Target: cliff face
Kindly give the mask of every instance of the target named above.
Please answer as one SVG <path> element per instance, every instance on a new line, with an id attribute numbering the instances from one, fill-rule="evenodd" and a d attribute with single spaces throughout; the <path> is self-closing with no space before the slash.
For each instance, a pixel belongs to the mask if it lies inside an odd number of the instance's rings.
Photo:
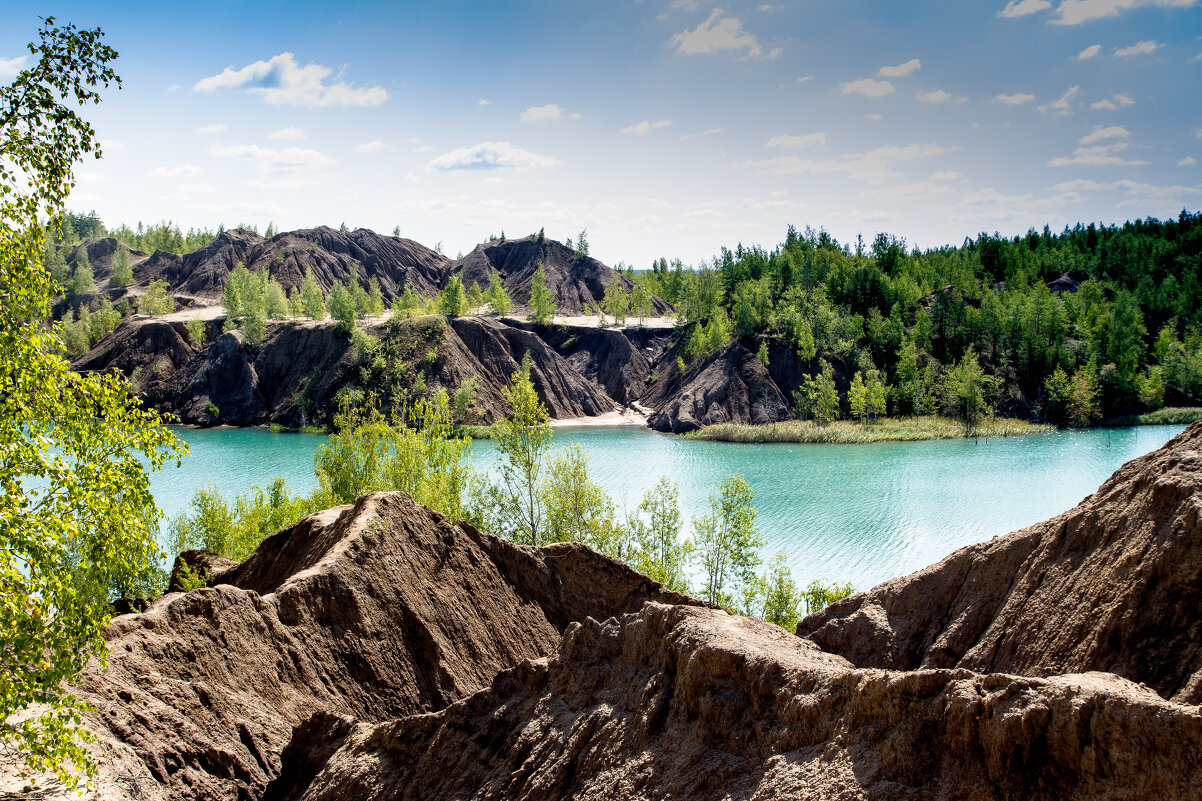
<path id="1" fill-rule="evenodd" d="M 565 625 L 590 616 L 604 618 L 638 609 L 648 599 L 689 602 L 620 564 L 574 544 L 529 550 L 448 521 L 399 493 L 365 496 L 357 504 L 316 514 L 268 539 L 250 560 L 210 575 L 208 588 L 163 596 L 144 613 L 117 617 L 108 631 L 109 669 L 88 672 L 80 689 L 95 709 L 89 726 L 101 735 L 103 748 L 142 768 L 136 775 L 143 799 L 257 798 L 279 769 L 279 757 L 294 728 L 317 710 L 328 710 L 369 722 L 435 711 L 487 685 L 499 671 L 552 652 Z"/>
<path id="2" fill-rule="evenodd" d="M 1166 699 L 1188 704 L 1202 704 L 1202 520 L 1202 426 L 1195 424 L 1160 450 L 1126 464 L 1079 506 L 1045 523 L 957 551 L 932 567 L 844 600 L 801 621 L 797 632 L 830 652 L 842 655 L 859 667 L 892 669 L 951 668 L 1040 676 L 1103 670 L 1152 687 Z"/>

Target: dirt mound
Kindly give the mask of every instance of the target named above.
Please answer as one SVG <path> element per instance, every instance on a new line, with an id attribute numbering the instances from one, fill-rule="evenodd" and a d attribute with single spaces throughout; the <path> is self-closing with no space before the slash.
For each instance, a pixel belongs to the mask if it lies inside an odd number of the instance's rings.
<path id="1" fill-rule="evenodd" d="M 142 764 L 134 779 L 138 799 L 257 798 L 278 770 L 280 754 L 295 727 L 319 709 L 373 723 L 437 710 L 488 685 L 498 672 L 553 652 L 565 625 L 591 616 L 603 618 L 636 610 L 649 598 L 675 603 L 688 601 L 616 562 L 574 544 L 535 549 L 519 547 L 446 520 L 399 492 L 362 497 L 356 505 L 319 512 L 268 539 L 252 557 L 236 567 L 214 562 L 209 587 L 163 596 L 144 613 L 116 617 L 107 635 L 111 651 L 107 671 L 91 668 L 81 684 L 81 695 L 95 707 L 88 725 L 101 736 L 101 763 Z"/>
<path id="2" fill-rule="evenodd" d="M 185 324 L 149 319 L 136 319 L 122 322 L 114 332 L 100 341 L 93 350 L 72 362 L 73 369 L 84 372 L 120 370 L 128 377 L 140 369 L 147 382 L 169 376 L 192 359 L 196 353 Z"/>
<path id="3" fill-rule="evenodd" d="M 1047 522 L 955 552 L 936 565 L 842 601 L 801 621 L 798 633 L 859 666 L 891 669 L 952 668 L 1041 676 L 1103 670 L 1152 687 L 1165 698 L 1188 704 L 1202 703 L 1202 519 L 1202 423 L 1196 423 L 1158 451 L 1128 463 L 1075 508 Z"/>
<path id="4" fill-rule="evenodd" d="M 851 798 L 1094 799 L 1194 797 L 1202 730 L 1200 710 L 1168 703 L 1148 691 L 1115 676 L 1092 674 L 1035 679 L 935 669 L 903 673 L 860 670 L 773 626 L 715 610 L 648 604 L 639 612 L 600 622 L 590 619 L 568 628 L 554 657 L 526 662 L 497 676 L 489 688 L 435 713 L 373 725 L 325 712 L 299 727 L 284 756 L 281 774 L 264 796 L 272 801 L 321 801 L 348 798 L 395 799 L 722 799 Z"/>
<path id="5" fill-rule="evenodd" d="M 519 239 L 498 240 L 481 244 L 461 260 L 452 264 L 451 273 L 460 275 L 465 285 L 477 284 L 484 290 L 497 275 L 516 304 L 528 309 L 533 279 L 539 265 L 543 265 L 549 290 L 561 315 L 584 315 L 592 305 L 599 305 L 605 296 L 605 289 L 617 274 L 611 268 L 591 257 L 577 255 L 574 250 L 557 241 L 530 236 Z M 662 316 L 671 306 L 655 297 L 653 316 Z M 634 284 L 624 276 L 617 276 L 629 292 Z"/>
<path id="6" fill-rule="evenodd" d="M 717 353 L 688 367 L 683 376 L 674 363 L 665 369 L 665 380 L 653 387 L 641 403 L 657 410 L 648 422 L 653 429 L 683 434 L 708 425 L 731 422 L 761 424 L 781 421 L 789 418 L 789 404 L 764 365 L 740 342 L 736 341 Z"/>

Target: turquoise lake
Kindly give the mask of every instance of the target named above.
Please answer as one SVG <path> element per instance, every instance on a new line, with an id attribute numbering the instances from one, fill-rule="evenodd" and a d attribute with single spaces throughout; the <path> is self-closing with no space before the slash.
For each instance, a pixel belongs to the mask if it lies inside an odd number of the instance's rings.
<path id="1" fill-rule="evenodd" d="M 687 534 L 689 519 L 708 510 L 708 489 L 733 472 L 743 475 L 754 490 L 758 526 L 768 540 L 765 559 L 784 548 L 796 579 L 804 584 L 814 578 L 852 582 L 859 590 L 932 564 L 954 550 L 1047 519 L 1078 504 L 1124 462 L 1160 447 L 1185 426 L 1151 426 L 1134 428 L 1067 431 L 1023 437 L 861 445 L 753 445 L 689 441 L 635 427 L 555 429 L 554 445 L 581 444 L 590 455 L 592 474 L 621 507 L 635 508 L 644 493 L 664 474 L 678 481 Z M 181 468 L 169 467 L 151 478 L 156 501 L 169 517 L 182 510 L 198 487 L 211 481 L 228 497 L 281 475 L 296 492 L 313 488 L 312 454 L 325 439 L 324 435 L 276 434 L 264 429 L 241 429 L 177 429 L 191 449 Z M 473 461 L 486 470 L 493 458 L 489 441 L 473 442 Z"/>

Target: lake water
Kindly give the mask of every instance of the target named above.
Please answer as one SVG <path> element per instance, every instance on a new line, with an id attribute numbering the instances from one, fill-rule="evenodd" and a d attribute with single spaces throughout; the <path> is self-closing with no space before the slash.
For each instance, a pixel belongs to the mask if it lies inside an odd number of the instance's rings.
<path id="1" fill-rule="evenodd" d="M 852 582 L 859 590 L 927 566 L 956 549 L 1047 519 L 1078 504 L 1124 462 L 1155 449 L 1183 430 L 1185 426 L 1152 426 L 1122 429 L 1096 429 L 1007 438 L 857 445 L 733 444 L 684 440 L 634 427 L 556 429 L 554 445 L 581 444 L 590 455 L 593 477 L 622 506 L 633 508 L 662 474 L 678 481 L 685 521 L 708 510 L 708 490 L 732 472 L 742 474 L 754 490 L 758 526 L 768 539 L 765 558 L 784 548 L 796 579 L 804 583 L 814 578 Z M 324 435 L 278 434 L 262 429 L 241 429 L 177 429 L 192 450 L 178 469 L 173 466 L 151 477 L 153 490 L 160 507 L 170 516 L 184 508 L 198 487 L 211 480 L 228 498 L 279 475 L 297 492 L 313 489 L 312 454 L 325 439 Z M 484 469 L 495 459 L 489 441 L 473 442 L 473 460 Z"/>

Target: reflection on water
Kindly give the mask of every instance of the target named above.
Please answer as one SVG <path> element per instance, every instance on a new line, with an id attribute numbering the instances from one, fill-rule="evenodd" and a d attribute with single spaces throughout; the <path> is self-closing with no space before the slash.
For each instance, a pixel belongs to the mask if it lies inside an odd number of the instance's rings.
<path id="1" fill-rule="evenodd" d="M 621 507 L 635 508 L 644 492 L 664 473 L 679 482 L 685 519 L 706 511 L 708 489 L 732 473 L 742 473 L 754 490 L 759 526 L 769 540 L 765 557 L 785 548 L 796 579 L 804 583 L 815 577 L 850 582 L 862 589 L 931 564 L 958 548 L 1041 521 L 1074 506 L 1126 461 L 1158 448 L 1185 426 L 1156 426 L 1113 430 L 1069 431 L 1013 438 L 862 445 L 750 445 L 689 441 L 632 427 L 556 429 L 554 444 L 580 443 L 590 454 L 593 475 Z M 171 467 L 152 478 L 156 500 L 169 516 L 183 508 L 199 485 L 211 480 L 228 496 L 279 475 L 299 492 L 313 489 L 312 453 L 325 438 L 319 435 L 275 434 L 263 429 L 178 430 L 192 448 L 181 469 Z M 489 442 L 474 442 L 474 461 L 486 470 L 494 458 Z"/>

